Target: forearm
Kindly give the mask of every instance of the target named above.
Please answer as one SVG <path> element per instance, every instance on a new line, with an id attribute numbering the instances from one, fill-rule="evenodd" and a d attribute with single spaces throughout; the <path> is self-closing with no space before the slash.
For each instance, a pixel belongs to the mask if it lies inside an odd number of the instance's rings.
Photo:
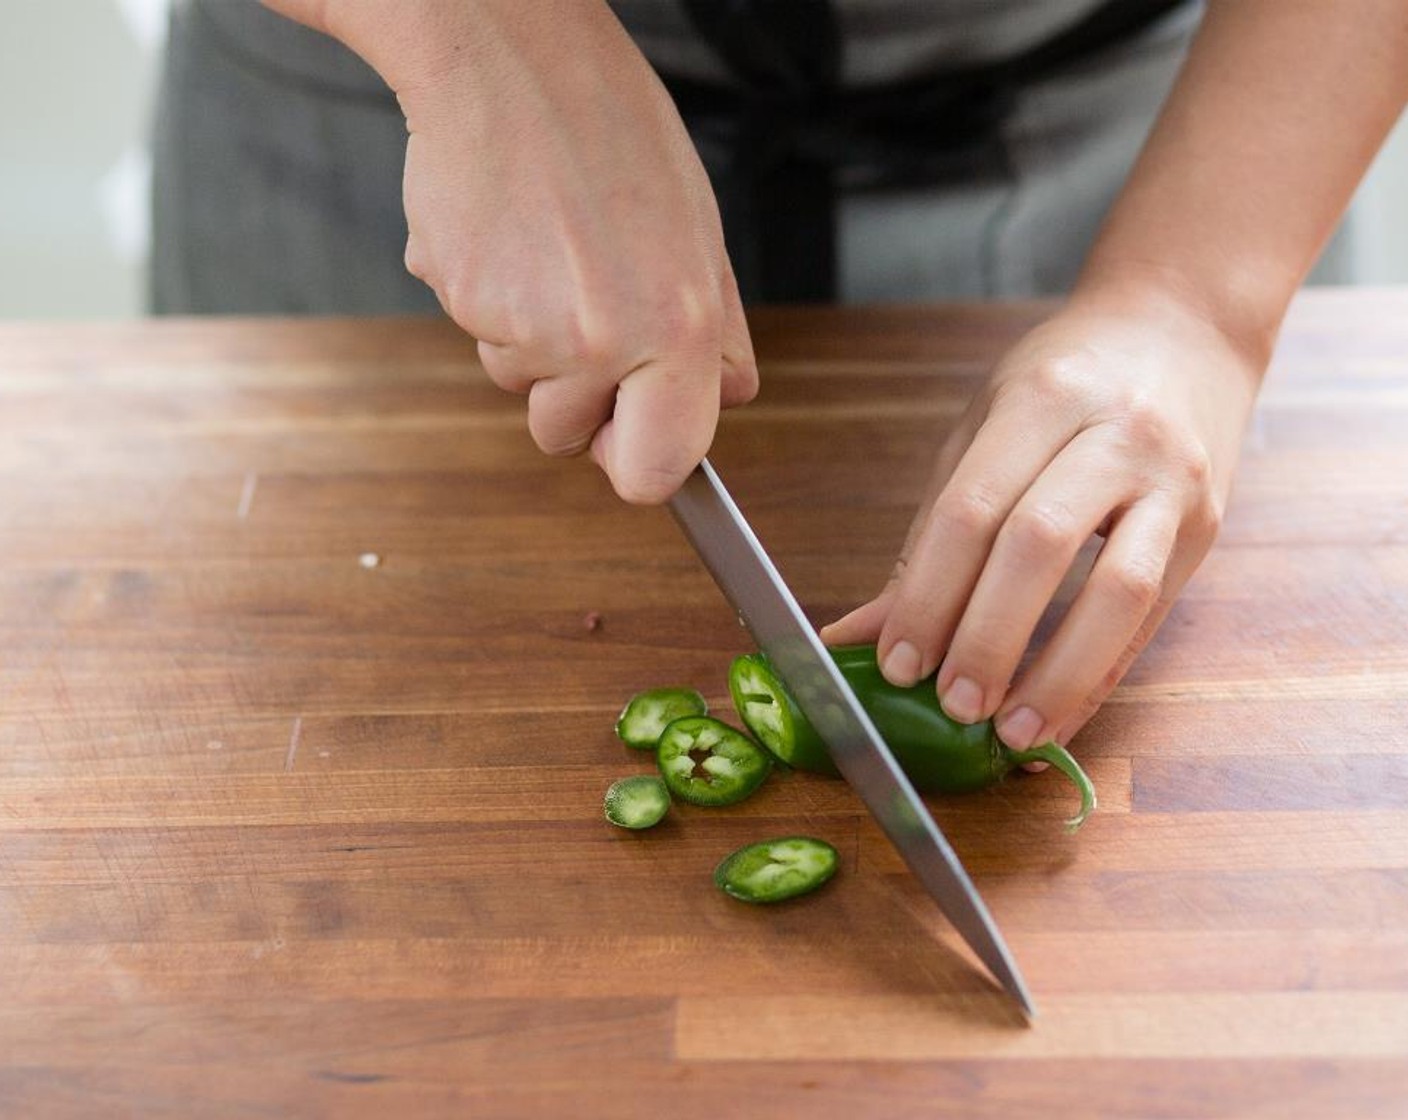
<path id="1" fill-rule="evenodd" d="M 367 61 L 398 94 L 408 86 L 421 84 L 463 49 L 470 5 L 452 0 L 261 0 L 266 6 L 289 18 L 335 38 Z"/>
<path id="2" fill-rule="evenodd" d="M 1091 253 L 1077 287 L 1077 297 L 1152 290 L 1167 292 L 1209 319 L 1255 359 L 1267 356 L 1287 305 L 1341 216 L 1356 186 L 1408 97 L 1408 4 L 1403 0 L 1362 0 L 1350 6 L 1336 0 L 1211 0 L 1204 24 L 1146 146 Z"/>
<path id="3" fill-rule="evenodd" d="M 289 0 L 262 0 L 266 7 L 336 39 L 363 58 L 403 99 L 407 92 L 434 82 L 446 70 L 470 61 L 472 51 L 522 52 L 526 70 L 565 61 L 587 52 L 602 35 L 618 40 L 624 34 L 602 0 L 575 0 L 567 5 L 548 0 Z"/>

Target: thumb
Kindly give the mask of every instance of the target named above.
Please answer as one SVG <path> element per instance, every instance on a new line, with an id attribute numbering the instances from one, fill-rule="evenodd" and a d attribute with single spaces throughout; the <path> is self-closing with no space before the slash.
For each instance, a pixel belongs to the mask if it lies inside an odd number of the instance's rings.
<path id="1" fill-rule="evenodd" d="M 657 504 L 669 498 L 710 449 L 719 416 L 720 375 L 718 355 L 695 355 L 653 360 L 636 369 L 619 384 L 612 418 L 597 431 L 591 446 L 592 457 L 605 472 L 620 498 L 636 504 Z"/>

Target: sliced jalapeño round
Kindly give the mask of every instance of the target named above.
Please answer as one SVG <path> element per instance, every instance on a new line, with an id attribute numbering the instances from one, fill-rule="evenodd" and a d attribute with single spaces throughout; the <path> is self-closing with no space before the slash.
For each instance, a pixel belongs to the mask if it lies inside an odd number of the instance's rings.
<path id="1" fill-rule="evenodd" d="M 670 793 L 682 800 L 701 806 L 733 805 L 751 795 L 763 783 L 771 768 L 771 756 L 744 733 L 717 719 L 707 716 L 685 716 L 669 723 L 660 736 L 656 751 L 657 764 Z"/>
<path id="2" fill-rule="evenodd" d="M 816 890 L 834 876 L 838 863 L 837 849 L 825 841 L 803 836 L 790 836 L 756 842 L 734 851 L 720 863 L 714 873 L 715 884 L 732 897 L 751 903 L 772 903 L 787 900 Z"/>
<path id="3" fill-rule="evenodd" d="M 665 727 L 673 720 L 686 716 L 703 716 L 707 711 L 706 701 L 698 691 L 683 687 L 661 687 L 638 693 L 628 701 L 619 716 L 616 725 L 616 733 L 628 746 L 643 750 L 654 750 Z"/>
<path id="4" fill-rule="evenodd" d="M 620 827 L 633 830 L 647 829 L 658 823 L 667 813 L 671 802 L 666 786 L 660 777 L 648 774 L 631 776 L 617 780 L 607 790 L 604 800 L 604 813 L 607 820 Z"/>

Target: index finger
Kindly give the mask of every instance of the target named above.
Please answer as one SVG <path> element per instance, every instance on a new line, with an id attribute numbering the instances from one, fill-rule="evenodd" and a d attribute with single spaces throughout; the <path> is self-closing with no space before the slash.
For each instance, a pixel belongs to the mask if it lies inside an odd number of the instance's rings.
<path id="1" fill-rule="evenodd" d="M 1037 424 L 1025 409 L 1009 408 L 990 412 L 929 509 L 922 526 L 909 547 L 907 562 L 896 582 L 891 606 L 877 643 L 879 660 L 888 680 L 905 687 L 933 672 L 938 666 L 981 573 L 998 531 L 1020 498 L 1075 434 L 1064 418 Z"/>

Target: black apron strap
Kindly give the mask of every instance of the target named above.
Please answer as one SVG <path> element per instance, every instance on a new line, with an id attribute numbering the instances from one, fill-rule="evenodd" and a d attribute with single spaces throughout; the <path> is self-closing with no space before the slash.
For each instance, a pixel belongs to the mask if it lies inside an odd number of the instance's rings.
<path id="1" fill-rule="evenodd" d="M 1067 28 L 1008 59 L 845 92 L 840 89 L 841 43 L 836 17 L 828 0 L 681 0 L 694 26 L 727 66 L 736 83 L 727 87 L 661 73 L 692 133 L 724 145 L 730 164 L 714 180 L 729 250 L 745 302 L 826 302 L 836 296 L 836 194 L 841 171 L 879 187 L 942 181 L 956 167 L 973 168 L 1000 159 L 1000 126 L 1020 88 L 1136 35 L 1189 0 L 1105 0 Z"/>
<path id="2" fill-rule="evenodd" d="M 730 167 L 716 186 L 730 258 L 741 289 L 750 302 L 828 302 L 834 298 L 836 261 L 834 165 L 789 143 L 796 108 L 830 99 L 840 82 L 840 34 L 829 0 L 683 0 L 693 24 L 748 92 L 733 121 L 728 140 Z"/>

